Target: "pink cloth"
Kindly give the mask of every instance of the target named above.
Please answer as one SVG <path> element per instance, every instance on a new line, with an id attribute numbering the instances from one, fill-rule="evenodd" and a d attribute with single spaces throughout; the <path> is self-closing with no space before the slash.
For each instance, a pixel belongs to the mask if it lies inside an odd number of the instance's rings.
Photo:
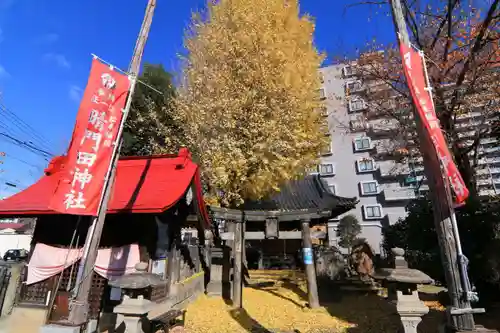
<path id="1" fill-rule="evenodd" d="M 28 285 L 39 282 L 58 274 L 68 267 L 72 265 L 82 257 L 83 249 L 70 249 L 53 247 L 42 243 L 37 243 L 30 259 L 28 266 L 28 273 L 26 283 Z"/>
<path id="2" fill-rule="evenodd" d="M 56 275 L 75 263 L 83 256 L 83 249 L 73 249 L 59 248 L 40 243 L 37 243 L 34 250 L 28 265 L 28 273 L 26 283 L 27 285 L 39 282 Z M 140 260 L 139 246 L 135 244 L 130 245 L 117 248 L 103 249 L 99 249 L 94 269 L 96 273 L 106 278 L 115 277 L 131 273 L 135 271 L 135 266 Z"/>
<path id="3" fill-rule="evenodd" d="M 131 245 L 115 248 L 102 249 L 98 250 L 98 254 L 94 268 L 95 272 L 103 277 L 108 279 L 126 274 L 134 273 L 136 264 L 140 262 L 140 254 L 139 247 L 136 243 Z"/>

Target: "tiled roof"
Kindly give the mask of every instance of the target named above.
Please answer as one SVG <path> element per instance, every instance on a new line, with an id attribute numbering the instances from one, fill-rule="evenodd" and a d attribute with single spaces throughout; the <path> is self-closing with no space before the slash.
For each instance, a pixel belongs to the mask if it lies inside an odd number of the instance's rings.
<path id="1" fill-rule="evenodd" d="M 282 186 L 280 191 L 272 194 L 265 199 L 257 201 L 247 201 L 240 209 L 248 210 L 271 211 L 288 211 L 311 210 L 332 211 L 332 217 L 340 215 L 354 208 L 358 201 L 358 198 L 351 198 L 341 197 L 333 194 L 329 191 L 327 183 L 317 175 L 309 175 L 302 179 L 298 180 L 293 180 Z"/>
<path id="2" fill-rule="evenodd" d="M 196 185 L 198 202 L 203 202 L 200 182 L 198 170 L 198 165 L 191 160 L 191 155 L 187 149 L 182 148 L 177 155 L 165 155 L 121 158 L 118 163 L 114 191 L 109 204 L 108 213 L 161 213 L 173 206 L 183 197 L 193 181 Z M 6 199 L 0 201 L 0 216 L 36 216 L 46 214 L 57 214 L 49 207 L 51 198 L 60 179 L 65 159 L 64 157 L 56 157 L 51 163 L 45 174 L 37 182 L 26 189 Z M 206 217 L 204 222 L 208 223 L 208 216 L 205 210 L 201 213 Z"/>

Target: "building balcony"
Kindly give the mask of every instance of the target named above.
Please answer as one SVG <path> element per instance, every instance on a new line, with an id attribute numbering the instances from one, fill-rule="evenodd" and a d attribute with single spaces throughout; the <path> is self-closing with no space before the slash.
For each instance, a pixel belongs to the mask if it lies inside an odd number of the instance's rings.
<path id="1" fill-rule="evenodd" d="M 479 175 L 486 175 L 493 174 L 491 175 L 499 174 L 500 172 L 500 168 L 484 168 L 476 170 L 476 174 Z"/>
<path id="2" fill-rule="evenodd" d="M 464 122 L 456 123 L 455 127 L 459 130 L 471 129 L 485 124 L 483 121 L 479 120 L 472 120 Z"/>
<path id="3" fill-rule="evenodd" d="M 359 80 L 354 80 L 356 81 L 347 82 L 345 86 L 345 92 L 346 96 L 350 96 L 351 94 L 355 94 L 365 92 L 366 90 L 366 86 Z"/>
<path id="4" fill-rule="evenodd" d="M 372 120 L 367 123 L 368 131 L 374 135 L 388 135 L 400 133 L 401 129 L 401 124 L 397 120 L 393 119 L 375 119 L 377 120 Z"/>
<path id="5" fill-rule="evenodd" d="M 480 112 L 468 112 L 470 113 L 465 113 L 457 116 L 457 120 L 464 120 L 471 119 L 482 116 L 482 113 Z"/>
<path id="6" fill-rule="evenodd" d="M 416 187 L 417 186 L 421 183 L 423 182 L 425 177 L 422 175 L 418 176 L 414 175 L 410 175 L 406 177 L 405 177 L 404 181 L 405 185 L 410 186 Z"/>
<path id="7" fill-rule="evenodd" d="M 366 118 L 369 120 L 383 118 L 391 117 L 392 115 L 392 111 L 387 109 L 376 106 L 372 108 L 371 108 L 366 112 L 365 113 Z"/>
<path id="8" fill-rule="evenodd" d="M 496 191 L 493 189 L 482 189 L 478 191 L 478 195 L 481 196 L 492 196 L 496 195 Z"/>
<path id="9" fill-rule="evenodd" d="M 428 192 L 430 190 L 429 185 L 425 184 L 423 184 L 419 187 L 415 188 L 415 191 L 424 192 Z"/>
<path id="10" fill-rule="evenodd" d="M 369 125 L 365 122 L 361 120 L 350 120 L 349 124 L 351 132 L 363 132 L 367 130 L 368 126 Z"/>
<path id="11" fill-rule="evenodd" d="M 484 138 L 480 140 L 480 144 L 489 144 L 496 143 L 499 141 L 495 138 L 491 137 L 492 138 Z"/>
<path id="12" fill-rule="evenodd" d="M 415 189 L 411 187 L 401 187 L 399 188 L 394 188 L 384 189 L 383 192 L 385 201 L 403 201 L 416 199 Z"/>
<path id="13" fill-rule="evenodd" d="M 500 163 L 500 157 L 489 157 L 485 158 L 481 158 L 478 162 L 479 165 L 491 164 L 495 164 Z"/>
<path id="14" fill-rule="evenodd" d="M 390 161 L 379 161 L 378 163 L 378 167 L 381 177 L 391 177 L 403 175 L 409 175 L 410 173 L 410 168 L 408 164 L 402 163 L 398 163 L 394 161 L 388 160 Z"/>
<path id="15" fill-rule="evenodd" d="M 476 182 L 477 186 L 481 186 L 490 185 L 492 184 L 492 181 L 489 179 L 478 179 Z"/>
<path id="16" fill-rule="evenodd" d="M 472 130 L 474 131 L 469 131 L 458 133 L 458 137 L 461 138 L 468 138 L 472 137 L 476 135 L 476 131 Z"/>
<path id="17" fill-rule="evenodd" d="M 500 151 L 500 146 L 494 146 L 496 147 L 480 148 L 479 151 L 480 152 L 484 154 L 488 154 L 493 153 Z"/>
<path id="18" fill-rule="evenodd" d="M 342 68 L 342 73 L 345 79 L 346 78 L 347 78 L 355 76 L 357 73 L 357 69 L 356 65 L 352 64 L 353 65 L 347 65 Z"/>

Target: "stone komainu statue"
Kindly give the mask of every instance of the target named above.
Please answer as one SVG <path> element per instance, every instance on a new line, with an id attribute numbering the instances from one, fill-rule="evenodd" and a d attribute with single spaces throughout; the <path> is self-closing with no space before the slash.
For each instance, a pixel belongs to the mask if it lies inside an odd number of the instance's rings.
<path id="1" fill-rule="evenodd" d="M 374 256 L 374 252 L 370 245 L 366 241 L 362 241 L 358 242 L 352 247 L 351 252 L 350 261 L 352 269 L 357 272 L 361 279 L 365 280 L 370 278 L 374 272 L 374 266 L 373 262 Z"/>

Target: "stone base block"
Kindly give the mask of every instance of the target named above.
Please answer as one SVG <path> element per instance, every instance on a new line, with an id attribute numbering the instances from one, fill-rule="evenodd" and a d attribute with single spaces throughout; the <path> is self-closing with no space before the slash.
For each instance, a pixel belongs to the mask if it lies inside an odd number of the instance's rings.
<path id="1" fill-rule="evenodd" d="M 233 283 L 229 282 L 211 281 L 207 286 L 207 295 L 212 297 L 225 297 L 231 299 L 232 299 L 232 284 Z"/>
<path id="2" fill-rule="evenodd" d="M 484 327 L 478 324 L 474 330 L 460 331 L 449 330 L 447 327 L 448 326 L 444 324 L 439 327 L 439 333 L 498 333 L 498 331 L 493 329 L 489 329 Z"/>
<path id="3" fill-rule="evenodd" d="M 80 331 L 81 327 L 77 326 L 71 326 L 51 325 L 45 325 L 40 327 L 39 333 L 80 333 Z"/>
<path id="4" fill-rule="evenodd" d="M 498 333 L 498 331 L 493 329 L 489 329 L 479 325 L 477 325 L 475 329 L 471 331 L 458 331 L 455 333 Z"/>
<path id="5" fill-rule="evenodd" d="M 99 333 L 98 328 L 98 321 L 96 320 L 89 320 L 89 321 L 86 328 L 85 333 Z"/>

